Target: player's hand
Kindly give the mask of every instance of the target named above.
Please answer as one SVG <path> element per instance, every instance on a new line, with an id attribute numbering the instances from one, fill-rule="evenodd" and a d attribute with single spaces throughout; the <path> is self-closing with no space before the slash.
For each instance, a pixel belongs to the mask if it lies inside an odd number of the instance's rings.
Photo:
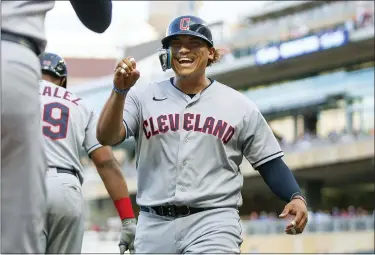
<path id="1" fill-rule="evenodd" d="M 302 233 L 308 221 L 308 216 L 306 204 L 300 199 L 295 198 L 285 206 L 283 212 L 278 216 L 281 218 L 285 218 L 289 215 L 290 215 L 294 216 L 293 220 L 286 226 L 285 231 L 286 234 L 294 235 Z"/>
<path id="2" fill-rule="evenodd" d="M 118 62 L 115 68 L 115 72 L 113 82 L 116 88 L 121 90 L 130 88 L 136 83 L 140 76 L 140 74 L 138 70 L 136 70 L 136 63 L 134 58 L 132 57 L 127 57 Z"/>
<path id="3" fill-rule="evenodd" d="M 121 233 L 119 246 L 120 252 L 120 254 L 124 254 L 128 249 L 130 253 L 134 253 L 134 243 L 136 228 L 136 219 L 132 218 L 133 219 L 123 219 L 122 222 L 122 228 Z"/>

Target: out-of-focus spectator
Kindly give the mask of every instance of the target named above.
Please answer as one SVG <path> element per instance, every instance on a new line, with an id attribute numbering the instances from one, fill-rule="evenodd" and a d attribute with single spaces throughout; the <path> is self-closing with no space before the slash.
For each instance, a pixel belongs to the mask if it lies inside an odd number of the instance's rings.
<path id="1" fill-rule="evenodd" d="M 348 216 L 351 217 L 356 216 L 356 210 L 354 206 L 349 206 L 348 209 Z"/>
<path id="2" fill-rule="evenodd" d="M 331 142 L 337 142 L 339 140 L 339 136 L 337 132 L 335 131 L 331 131 L 330 133 L 329 131 L 328 138 Z"/>
<path id="3" fill-rule="evenodd" d="M 356 15 L 356 28 L 363 28 L 372 25 L 374 25 L 374 9 L 373 2 L 371 1 L 359 1 L 357 2 Z"/>
<path id="4" fill-rule="evenodd" d="M 258 219 L 258 213 L 254 211 L 252 212 L 251 212 L 250 216 L 250 220 L 254 220 Z"/>
<path id="5" fill-rule="evenodd" d="M 318 223 L 328 223 L 326 222 L 330 221 L 330 214 L 325 212 L 321 210 L 318 210 L 315 214 L 314 220 Z"/>
<path id="6" fill-rule="evenodd" d="M 270 220 L 274 220 L 278 218 L 275 212 L 270 212 L 268 215 L 268 219 Z"/>
<path id="7" fill-rule="evenodd" d="M 333 217 L 337 217 L 340 216 L 340 211 L 338 207 L 334 207 L 332 210 L 332 215 Z"/>
<path id="8" fill-rule="evenodd" d="M 267 220 L 268 218 L 267 212 L 263 211 L 261 211 L 259 215 L 259 219 L 262 220 Z"/>
<path id="9" fill-rule="evenodd" d="M 348 212 L 344 209 L 342 209 L 340 215 L 340 217 L 349 217 L 349 216 Z"/>
<path id="10" fill-rule="evenodd" d="M 102 230 L 100 226 L 96 224 L 94 224 L 91 226 L 91 230 L 97 232 L 101 231 Z"/>
<path id="11" fill-rule="evenodd" d="M 307 149 L 311 147 L 311 141 L 313 137 L 312 135 L 308 133 L 303 133 L 305 134 L 300 134 L 295 144 L 297 148 L 302 149 Z"/>
<path id="12" fill-rule="evenodd" d="M 362 208 L 363 207 L 358 207 L 356 210 L 356 215 L 359 216 L 367 216 L 368 215 L 368 211 Z"/>

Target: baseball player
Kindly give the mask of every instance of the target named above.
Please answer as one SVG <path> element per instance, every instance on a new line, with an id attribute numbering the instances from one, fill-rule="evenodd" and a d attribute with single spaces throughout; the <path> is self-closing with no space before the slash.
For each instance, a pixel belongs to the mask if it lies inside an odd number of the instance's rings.
<path id="1" fill-rule="evenodd" d="M 117 144 L 134 135 L 137 146 L 137 163 L 138 179 L 137 202 L 140 206 L 135 242 L 135 253 L 240 253 L 240 246 L 242 242 L 240 220 L 238 209 L 242 204 L 241 190 L 243 179 L 239 166 L 245 156 L 259 173 L 273 192 L 287 203 L 280 217 L 294 215 L 293 219 L 285 228 L 286 234 L 298 234 L 302 232 L 307 222 L 306 202 L 293 175 L 282 159 L 283 153 L 274 135 L 256 105 L 239 92 L 205 76 L 206 67 L 218 61 L 219 55 L 215 48 L 210 29 L 202 19 L 192 16 L 181 16 L 171 22 L 161 43 L 163 47 L 159 51 L 162 70 L 173 69 L 175 76 L 167 80 L 150 84 L 140 84 L 133 86 L 140 76 L 134 58 L 126 58 L 119 62 L 115 71 L 113 90 L 100 115 L 97 130 L 97 138 L 103 144 Z"/>
<path id="2" fill-rule="evenodd" d="M 96 138 L 96 130 L 97 118 L 93 111 L 87 107 L 81 98 L 67 90 L 67 68 L 64 60 L 59 55 L 51 53 L 43 53 L 40 58 L 43 79 L 40 83 L 40 88 L 42 123 L 42 132 L 44 140 L 48 167 L 46 176 L 47 192 L 47 219 L 44 229 L 44 244 L 46 253 L 81 253 L 84 230 L 84 201 L 81 191 L 81 187 L 84 178 L 83 169 L 79 159 L 79 152 L 83 147 L 95 165 L 117 209 L 123 224 L 121 235 L 122 244 L 119 250 L 123 253 L 131 246 L 135 235 L 135 225 L 130 223 L 135 222 L 134 215 L 125 180 L 122 175 L 118 164 L 114 158 L 110 147 L 99 144 Z"/>
<path id="3" fill-rule="evenodd" d="M 41 237 L 44 223 L 46 204 L 46 188 L 44 182 L 44 176 L 46 168 L 42 145 L 42 139 L 40 129 L 40 103 L 38 93 L 38 82 L 41 76 L 38 55 L 45 50 L 46 40 L 44 29 L 45 14 L 54 7 L 54 1 L 41 1 L 29 0 L 27 1 L 1 1 L 1 96 L 1 164 L 1 253 L 42 253 Z M 89 3 L 76 0 L 70 0 L 77 15 L 85 26 L 94 32 L 101 33 L 105 31 L 111 22 L 112 5 L 111 1 L 103 0 L 93 1 Z"/>

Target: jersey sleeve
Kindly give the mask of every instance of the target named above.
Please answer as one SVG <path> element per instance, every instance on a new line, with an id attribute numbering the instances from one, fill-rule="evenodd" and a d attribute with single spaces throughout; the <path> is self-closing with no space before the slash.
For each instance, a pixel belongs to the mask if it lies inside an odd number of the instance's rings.
<path id="1" fill-rule="evenodd" d="M 98 119 L 98 118 L 94 112 L 95 111 L 91 111 L 89 121 L 87 126 L 85 130 L 85 136 L 83 145 L 88 155 L 90 155 L 90 153 L 99 148 L 103 146 L 98 142 L 98 141 L 96 137 L 96 130 Z"/>
<path id="2" fill-rule="evenodd" d="M 135 88 L 133 87 L 132 87 L 126 96 L 124 109 L 123 122 L 125 126 L 126 132 L 126 138 L 132 137 L 137 135 L 139 126 L 140 107 L 140 103 L 138 98 L 135 92 Z"/>
<path id="3" fill-rule="evenodd" d="M 252 110 L 244 118 L 244 128 L 242 133 L 243 147 L 242 145 L 243 153 L 244 157 L 249 161 L 254 169 L 263 164 L 273 159 L 283 156 L 284 154 L 277 140 L 268 124 L 261 113 L 258 108 L 254 105 Z"/>

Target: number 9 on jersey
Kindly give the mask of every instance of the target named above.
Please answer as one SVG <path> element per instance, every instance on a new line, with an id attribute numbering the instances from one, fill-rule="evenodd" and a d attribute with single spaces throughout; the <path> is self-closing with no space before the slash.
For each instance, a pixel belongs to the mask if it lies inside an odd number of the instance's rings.
<path id="1" fill-rule="evenodd" d="M 67 134 L 68 126 L 69 112 L 69 108 L 63 104 L 56 102 L 55 102 L 44 105 L 43 114 L 43 121 L 50 125 L 43 125 L 43 134 L 53 140 L 57 140 L 66 138 Z"/>

